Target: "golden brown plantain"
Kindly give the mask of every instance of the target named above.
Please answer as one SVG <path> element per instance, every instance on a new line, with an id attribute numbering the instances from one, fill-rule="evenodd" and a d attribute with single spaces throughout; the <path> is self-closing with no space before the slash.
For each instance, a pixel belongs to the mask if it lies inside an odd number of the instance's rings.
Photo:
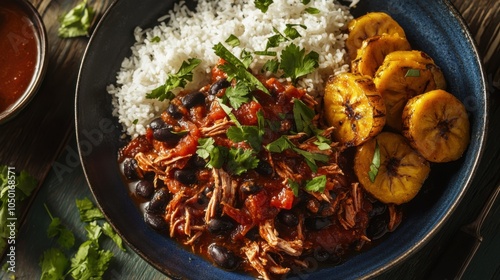
<path id="1" fill-rule="evenodd" d="M 388 34 L 392 35 L 397 34 L 401 37 L 406 37 L 403 28 L 393 19 L 388 14 L 381 12 L 373 12 L 352 20 L 348 25 L 349 34 L 346 43 L 348 53 L 350 60 L 354 60 L 357 55 L 357 50 L 361 47 L 364 40 L 377 35 Z"/>
<path id="2" fill-rule="evenodd" d="M 367 75 L 373 78 L 377 70 L 383 62 L 386 55 L 392 52 L 404 50 L 408 51 L 412 49 L 407 39 L 396 34 L 396 35 L 383 34 L 379 36 L 374 36 L 364 40 L 362 46 L 358 49 L 356 59 L 351 62 L 351 71 L 354 73 L 358 73 L 362 75 Z"/>
<path id="3" fill-rule="evenodd" d="M 383 132 L 378 135 L 357 148 L 354 163 L 354 169 L 359 181 L 366 191 L 373 195 L 375 198 L 385 203 L 403 204 L 414 198 L 420 190 L 430 171 L 429 162 L 425 159 L 409 145 L 404 137 L 398 134 L 389 132 Z M 377 144 L 380 155 L 380 164 L 372 182 L 370 177 L 371 167 L 376 149 Z"/>
<path id="4" fill-rule="evenodd" d="M 335 128 L 333 134 L 336 140 L 347 146 L 357 146 L 380 132 L 385 124 L 385 105 L 381 96 L 377 91 L 371 77 L 357 75 L 350 73 L 344 73 L 335 77 L 331 77 L 327 82 L 325 89 L 324 102 L 324 113 L 326 121 Z"/>
<path id="5" fill-rule="evenodd" d="M 434 90 L 410 99 L 403 110 L 403 135 L 409 140 L 410 144 L 428 160 L 434 162 L 446 162 L 456 160 L 461 156 L 469 144 L 470 136 L 470 126 L 468 116 L 465 108 L 461 101 L 451 94 L 443 90 Z"/>
<path id="6" fill-rule="evenodd" d="M 443 73 L 440 69 L 428 55 L 421 51 L 412 50 L 414 51 L 396 51 L 388 54 L 375 74 L 374 82 L 378 90 L 383 97 L 387 108 L 387 117 L 386 124 L 390 127 L 399 131 L 401 130 L 402 120 L 402 111 L 408 100 L 415 96 L 434 89 L 446 89 L 446 84 Z"/>

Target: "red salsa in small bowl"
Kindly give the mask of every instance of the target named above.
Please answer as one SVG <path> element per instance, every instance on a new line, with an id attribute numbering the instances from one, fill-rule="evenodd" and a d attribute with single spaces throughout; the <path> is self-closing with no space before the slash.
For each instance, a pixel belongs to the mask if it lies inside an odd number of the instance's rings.
<path id="1" fill-rule="evenodd" d="M 44 27 L 39 15 L 34 7 L 27 1 L 19 1 L 8 0 L 0 2 L 0 112 L 0 124 L 15 116 L 29 101 L 36 92 L 42 80 L 46 63 L 45 55 L 46 45 L 46 37 Z"/>

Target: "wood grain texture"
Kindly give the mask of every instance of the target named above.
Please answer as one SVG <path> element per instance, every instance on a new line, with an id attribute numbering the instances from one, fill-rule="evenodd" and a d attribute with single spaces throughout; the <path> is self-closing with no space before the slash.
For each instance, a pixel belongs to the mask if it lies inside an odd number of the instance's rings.
<path id="1" fill-rule="evenodd" d="M 54 241 L 46 236 L 46 230 L 50 220 L 44 209 L 44 203 L 49 207 L 53 215 L 61 218 L 64 224 L 77 234 L 77 244 L 85 239 L 85 232 L 79 219 L 74 200 L 92 196 L 90 192 L 78 159 L 75 155 L 77 149 L 73 133 L 73 113 L 74 92 L 78 69 L 88 38 L 61 39 L 57 35 L 57 18 L 76 4 L 79 0 L 31 0 L 42 16 L 47 28 L 50 55 L 48 72 L 41 90 L 26 110 L 13 121 L 0 126 L 0 164 L 9 164 L 28 171 L 41 182 L 46 178 L 37 195 L 33 196 L 32 205 L 18 234 L 17 267 L 16 279 L 38 279 L 40 274 L 39 261 L 43 251 L 56 245 Z M 474 220 L 493 188 L 500 183 L 500 146 L 497 141 L 500 137 L 500 14 L 500 0 L 451 0 L 466 21 L 477 43 L 479 52 L 483 58 L 491 97 L 489 132 L 485 153 L 473 182 L 456 211 L 439 232 L 425 246 L 402 263 L 380 275 L 375 279 L 426 279 L 451 239 L 461 226 Z M 465 274 L 464 279 L 500 279 L 500 202 L 497 202 L 488 217 L 482 232 L 484 238 L 483 243 Z M 103 247 L 111 250 L 116 254 L 104 279 L 163 279 L 167 278 L 129 249 L 125 253 L 120 251 L 111 242 L 105 241 Z M 91 2 L 99 18 L 112 0 L 95 1 Z M 51 166 L 66 166 L 65 172 L 54 170 Z M 7 276 L 2 270 L 0 280 Z"/>

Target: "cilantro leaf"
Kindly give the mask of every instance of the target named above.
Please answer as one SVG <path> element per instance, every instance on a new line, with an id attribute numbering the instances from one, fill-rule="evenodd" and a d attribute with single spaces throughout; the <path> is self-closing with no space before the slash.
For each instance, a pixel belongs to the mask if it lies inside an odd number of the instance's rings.
<path id="1" fill-rule="evenodd" d="M 196 153 L 204 159 L 208 159 L 207 167 L 214 168 L 221 168 L 224 163 L 227 156 L 227 148 L 219 146 L 214 145 L 215 141 L 213 138 L 200 138 L 198 141 L 198 147 Z"/>
<path id="2" fill-rule="evenodd" d="M 312 51 L 305 55 L 305 49 L 301 49 L 295 44 L 291 43 L 282 51 L 280 67 L 284 72 L 285 77 L 290 77 L 294 83 L 299 77 L 304 76 L 314 71 L 314 69 L 318 67 L 319 54 L 313 51 Z"/>
<path id="3" fill-rule="evenodd" d="M 150 41 L 150 42 L 154 43 L 157 43 L 161 41 L 161 38 L 158 36 L 153 37 Z"/>
<path id="4" fill-rule="evenodd" d="M 240 41 L 238 37 L 232 34 L 226 39 L 225 43 L 226 43 L 231 46 L 234 47 L 238 46 L 240 45 Z"/>
<path id="5" fill-rule="evenodd" d="M 249 96 L 248 96 L 250 92 L 249 90 L 244 83 L 235 83 L 237 84 L 233 87 L 231 86 L 226 89 L 225 96 L 228 100 L 231 107 L 237 110 L 242 104 L 247 102 L 250 100 Z"/>
<path id="6" fill-rule="evenodd" d="M 84 227 L 87 233 L 87 237 L 89 241 L 90 240 L 96 242 L 97 245 L 98 243 L 99 237 L 100 237 L 102 233 L 102 229 L 100 225 L 98 225 L 96 221 L 92 221 Z"/>
<path id="7" fill-rule="evenodd" d="M 318 176 L 307 182 L 304 188 L 305 190 L 314 192 L 318 192 L 322 193 L 324 192 L 327 180 L 326 179 L 326 175 L 320 175 L 322 176 Z"/>
<path id="8" fill-rule="evenodd" d="M 262 134 L 257 126 L 232 126 L 228 128 L 226 135 L 229 139 L 234 142 L 247 142 L 256 152 L 260 152 L 262 141 Z"/>
<path id="9" fill-rule="evenodd" d="M 66 228 L 61 222 L 60 218 L 53 217 L 46 204 L 43 204 L 48 214 L 51 219 L 51 222 L 47 230 L 47 237 L 52 238 L 58 236 L 57 242 L 62 248 L 67 249 L 72 248 L 75 242 L 75 238 L 73 232 Z"/>
<path id="10" fill-rule="evenodd" d="M 104 234 L 111 238 L 118 247 L 119 248 L 123 251 L 126 251 L 123 245 L 123 242 L 121 238 L 113 229 L 109 223 L 105 222 L 104 221 L 102 228 Z"/>
<path id="11" fill-rule="evenodd" d="M 328 162 L 329 158 L 327 155 L 316 153 L 309 152 L 298 148 L 284 135 L 276 140 L 266 145 L 266 149 L 271 152 L 283 152 L 284 150 L 291 149 L 295 152 L 303 157 L 307 164 L 313 172 L 317 171 L 316 161 L 324 162 Z"/>
<path id="12" fill-rule="evenodd" d="M 113 256 L 112 252 L 105 250 L 99 250 L 98 244 L 93 240 L 88 240 L 81 244 L 77 252 L 71 260 L 71 276 L 75 279 L 101 279 L 108 266 L 110 261 Z"/>
<path id="13" fill-rule="evenodd" d="M 254 0 L 255 7 L 262 11 L 264 13 L 266 13 L 269 7 L 273 2 L 273 0 Z"/>
<path id="14" fill-rule="evenodd" d="M 170 100 L 174 98 L 175 94 L 171 91 L 179 87 L 181 88 L 185 87 L 188 81 L 192 81 L 193 75 L 192 71 L 201 63 L 201 60 L 196 58 L 191 58 L 186 61 L 184 61 L 179 69 L 176 74 L 170 75 L 167 78 L 164 84 L 158 87 L 148 94 L 146 94 L 146 98 L 151 99 L 158 99 L 159 101 L 163 101 L 166 99 Z"/>
<path id="15" fill-rule="evenodd" d="M 262 71 L 267 72 L 265 71 L 272 73 L 277 73 L 277 72 L 279 68 L 279 61 L 275 59 L 270 59 L 272 60 L 268 60 L 263 66 Z"/>
<path id="16" fill-rule="evenodd" d="M 43 254 L 39 264 L 41 268 L 41 275 L 40 280 L 57 280 L 64 279 L 64 273 L 69 264 L 69 261 L 61 250 L 54 248 L 46 250 Z"/>
<path id="17" fill-rule="evenodd" d="M 294 194 L 295 197 L 298 197 L 299 195 L 299 191 L 300 185 L 295 181 L 291 179 L 288 179 L 288 185 L 292 190 Z"/>
<path id="18" fill-rule="evenodd" d="M 374 154 L 372 160 L 372 162 L 370 166 L 370 171 L 368 172 L 369 178 L 372 183 L 375 182 L 375 179 L 378 173 L 380 166 L 380 150 L 379 146 L 378 141 L 376 141 L 375 146 Z"/>
<path id="19" fill-rule="evenodd" d="M 303 29 L 307 29 L 308 28 L 304 25 L 300 24 L 286 24 L 286 29 L 285 27 L 284 33 L 287 37 L 293 40 L 294 39 L 301 37 L 300 33 L 299 33 L 295 27 L 295 26 L 299 26 L 303 28 Z"/>
<path id="20" fill-rule="evenodd" d="M 253 150 L 249 150 L 238 148 L 232 148 L 229 150 L 229 154 L 227 166 L 228 172 L 229 172 L 235 175 L 241 175 L 241 174 L 257 167 L 259 161 L 254 154 Z"/>
<path id="21" fill-rule="evenodd" d="M 307 135 L 311 135 L 314 131 L 312 125 L 312 121 L 315 116 L 314 110 L 310 108 L 299 99 L 295 98 L 294 100 L 293 111 L 294 119 L 297 130 L 297 132 L 303 132 L 307 134 Z"/>
<path id="22" fill-rule="evenodd" d="M 230 80 L 237 78 L 239 83 L 245 83 L 246 87 L 250 92 L 255 89 L 259 89 L 265 93 L 269 94 L 269 92 L 265 86 L 247 69 L 248 65 L 241 61 L 235 56 L 226 48 L 220 43 L 219 43 L 213 47 L 215 54 L 227 62 L 218 67 L 225 72 L 228 76 Z"/>
<path id="23" fill-rule="evenodd" d="M 307 7 L 305 10 L 306 13 L 311 14 L 319 14 L 320 12 L 320 10 L 316 8 L 312 7 Z"/>
<path id="24" fill-rule="evenodd" d="M 268 38 L 268 40 L 266 44 L 266 51 L 270 48 L 278 47 L 280 44 L 287 41 L 287 38 L 282 34 L 275 28 L 273 26 L 273 30 L 276 34 Z"/>
<path id="25" fill-rule="evenodd" d="M 85 198 L 81 200 L 76 199 L 76 204 L 79 211 L 81 221 L 86 222 L 94 221 L 95 220 L 104 218 L 104 216 L 100 210 L 94 206 L 94 204 L 87 198 Z"/>
<path id="26" fill-rule="evenodd" d="M 67 13 L 59 19 L 60 25 L 58 32 L 59 37 L 63 38 L 67 38 L 83 36 L 89 36 L 89 30 L 95 13 L 87 2 L 87 0 L 83 0 L 80 4 L 77 5 Z"/>
<path id="27" fill-rule="evenodd" d="M 410 69 L 412 68 L 408 69 L 405 75 L 405 77 L 420 77 L 420 70 L 418 69 Z"/>

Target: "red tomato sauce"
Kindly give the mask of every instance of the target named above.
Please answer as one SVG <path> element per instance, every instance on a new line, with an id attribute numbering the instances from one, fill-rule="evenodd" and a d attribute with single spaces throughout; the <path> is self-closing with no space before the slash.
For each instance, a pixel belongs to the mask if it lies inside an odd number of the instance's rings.
<path id="1" fill-rule="evenodd" d="M 0 6 L 0 111 L 3 111 L 20 99 L 20 98 L 29 86 L 34 75 L 38 53 L 37 40 L 33 24 L 16 1 L 3 0 Z"/>

